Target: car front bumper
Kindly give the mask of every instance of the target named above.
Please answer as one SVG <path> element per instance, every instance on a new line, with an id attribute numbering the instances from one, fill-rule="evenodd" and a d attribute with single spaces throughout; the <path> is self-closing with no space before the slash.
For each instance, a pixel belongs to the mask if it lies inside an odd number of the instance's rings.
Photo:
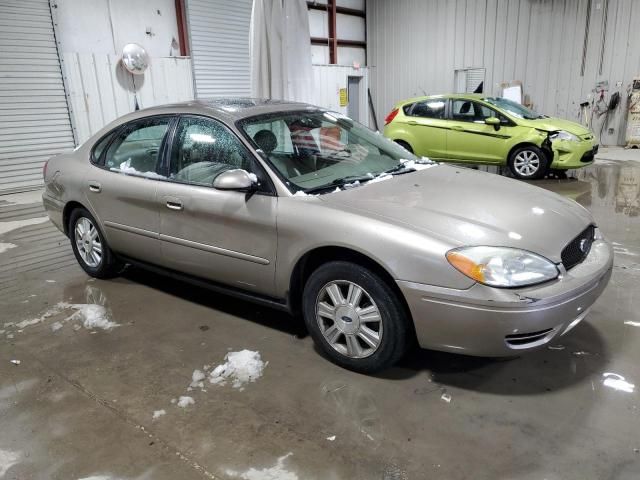
<path id="1" fill-rule="evenodd" d="M 557 280 L 536 286 L 517 289 L 498 289 L 479 284 L 475 284 L 467 290 L 457 290 L 403 281 L 397 282 L 406 299 L 413 318 L 418 341 L 420 347 L 477 356 L 513 356 L 525 351 L 539 348 L 568 332 L 586 316 L 588 310 L 604 290 L 611 276 L 613 261 L 613 249 L 605 239 L 594 242 L 589 254 L 584 261 L 567 272 L 563 272 Z"/>
<path id="2" fill-rule="evenodd" d="M 550 168 L 557 169 L 569 169 L 578 168 L 589 165 L 593 162 L 598 151 L 598 147 L 593 140 L 583 140 L 578 142 L 566 141 L 556 141 L 552 143 L 552 149 L 554 158 Z"/>

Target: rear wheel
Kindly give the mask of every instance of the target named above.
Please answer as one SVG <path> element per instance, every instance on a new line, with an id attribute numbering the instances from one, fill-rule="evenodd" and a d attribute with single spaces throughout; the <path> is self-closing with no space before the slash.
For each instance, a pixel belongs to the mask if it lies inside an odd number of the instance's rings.
<path id="1" fill-rule="evenodd" d="M 395 144 L 396 143 L 408 151 L 408 152 L 413 154 L 414 152 L 410 144 L 402 140 L 395 140 Z"/>
<path id="2" fill-rule="evenodd" d="M 310 277 L 305 286 L 303 296 L 303 312 L 306 325 L 314 341 L 333 362 L 345 368 L 365 373 L 371 373 L 393 366 L 409 348 L 412 331 L 409 327 L 409 320 L 401 302 L 396 294 L 383 279 L 370 270 L 350 262 L 337 261 L 328 263 L 318 268 Z"/>
<path id="3" fill-rule="evenodd" d="M 85 208 L 78 208 L 72 212 L 69 222 L 69 234 L 74 254 L 78 262 L 85 272 L 93 277 L 100 278 L 109 278 L 117 275 L 123 269 L 123 263 L 116 258 L 107 243 L 103 235 L 100 231 L 94 218 Z"/>
<path id="4" fill-rule="evenodd" d="M 511 172 L 516 178 L 526 180 L 543 178 L 547 171 L 549 166 L 547 157 L 541 149 L 532 145 L 527 145 L 515 149 L 511 154 L 509 158 L 508 163 Z"/>

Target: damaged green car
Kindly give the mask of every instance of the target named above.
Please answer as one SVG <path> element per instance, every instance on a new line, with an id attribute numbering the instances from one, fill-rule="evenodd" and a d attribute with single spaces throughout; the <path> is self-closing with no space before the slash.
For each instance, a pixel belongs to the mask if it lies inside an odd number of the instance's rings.
<path id="1" fill-rule="evenodd" d="M 414 98 L 397 103 L 385 120 L 384 135 L 413 153 L 440 161 L 497 165 L 507 165 L 514 177 L 522 179 L 535 179 L 544 177 L 550 169 L 563 170 L 578 168 L 591 164 L 598 149 L 592 132 L 580 124 L 562 119 L 547 117 L 508 99 L 477 94 L 456 94 Z"/>

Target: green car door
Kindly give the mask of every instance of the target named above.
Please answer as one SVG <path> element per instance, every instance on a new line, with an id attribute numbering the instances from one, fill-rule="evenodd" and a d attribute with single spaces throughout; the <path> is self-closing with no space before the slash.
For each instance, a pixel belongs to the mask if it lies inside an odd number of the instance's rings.
<path id="1" fill-rule="evenodd" d="M 454 98 L 450 100 L 449 118 L 446 123 L 448 128 L 446 137 L 447 153 L 447 158 L 454 161 L 504 164 L 511 145 L 512 130 L 516 128 L 510 120 L 498 112 L 479 102 L 461 98 Z M 500 122 L 496 124 L 487 124 L 488 118 L 497 118 Z"/>
<path id="2" fill-rule="evenodd" d="M 398 130 L 405 130 L 397 132 L 398 137 L 397 141 L 405 147 L 409 146 L 411 151 L 436 159 L 446 159 L 447 126 L 448 122 L 446 118 L 446 99 L 432 99 L 430 100 L 420 101 L 404 107 L 398 114 L 403 115 L 402 119 L 398 118 L 398 123 L 404 125 Z"/>

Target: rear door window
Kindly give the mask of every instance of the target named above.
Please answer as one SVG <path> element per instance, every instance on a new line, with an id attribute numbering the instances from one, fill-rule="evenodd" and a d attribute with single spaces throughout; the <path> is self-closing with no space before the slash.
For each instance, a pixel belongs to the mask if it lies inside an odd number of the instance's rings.
<path id="1" fill-rule="evenodd" d="M 410 116 L 426 118 L 441 119 L 445 119 L 445 101 L 440 99 L 436 100 L 432 100 L 414 103 L 414 105 L 410 112 Z"/>
<path id="2" fill-rule="evenodd" d="M 171 117 L 156 117 L 132 122 L 120 131 L 109 146 L 105 156 L 104 167 L 110 170 L 123 173 L 151 177 L 158 177 L 159 158 L 164 138 L 168 130 L 171 121 Z"/>

